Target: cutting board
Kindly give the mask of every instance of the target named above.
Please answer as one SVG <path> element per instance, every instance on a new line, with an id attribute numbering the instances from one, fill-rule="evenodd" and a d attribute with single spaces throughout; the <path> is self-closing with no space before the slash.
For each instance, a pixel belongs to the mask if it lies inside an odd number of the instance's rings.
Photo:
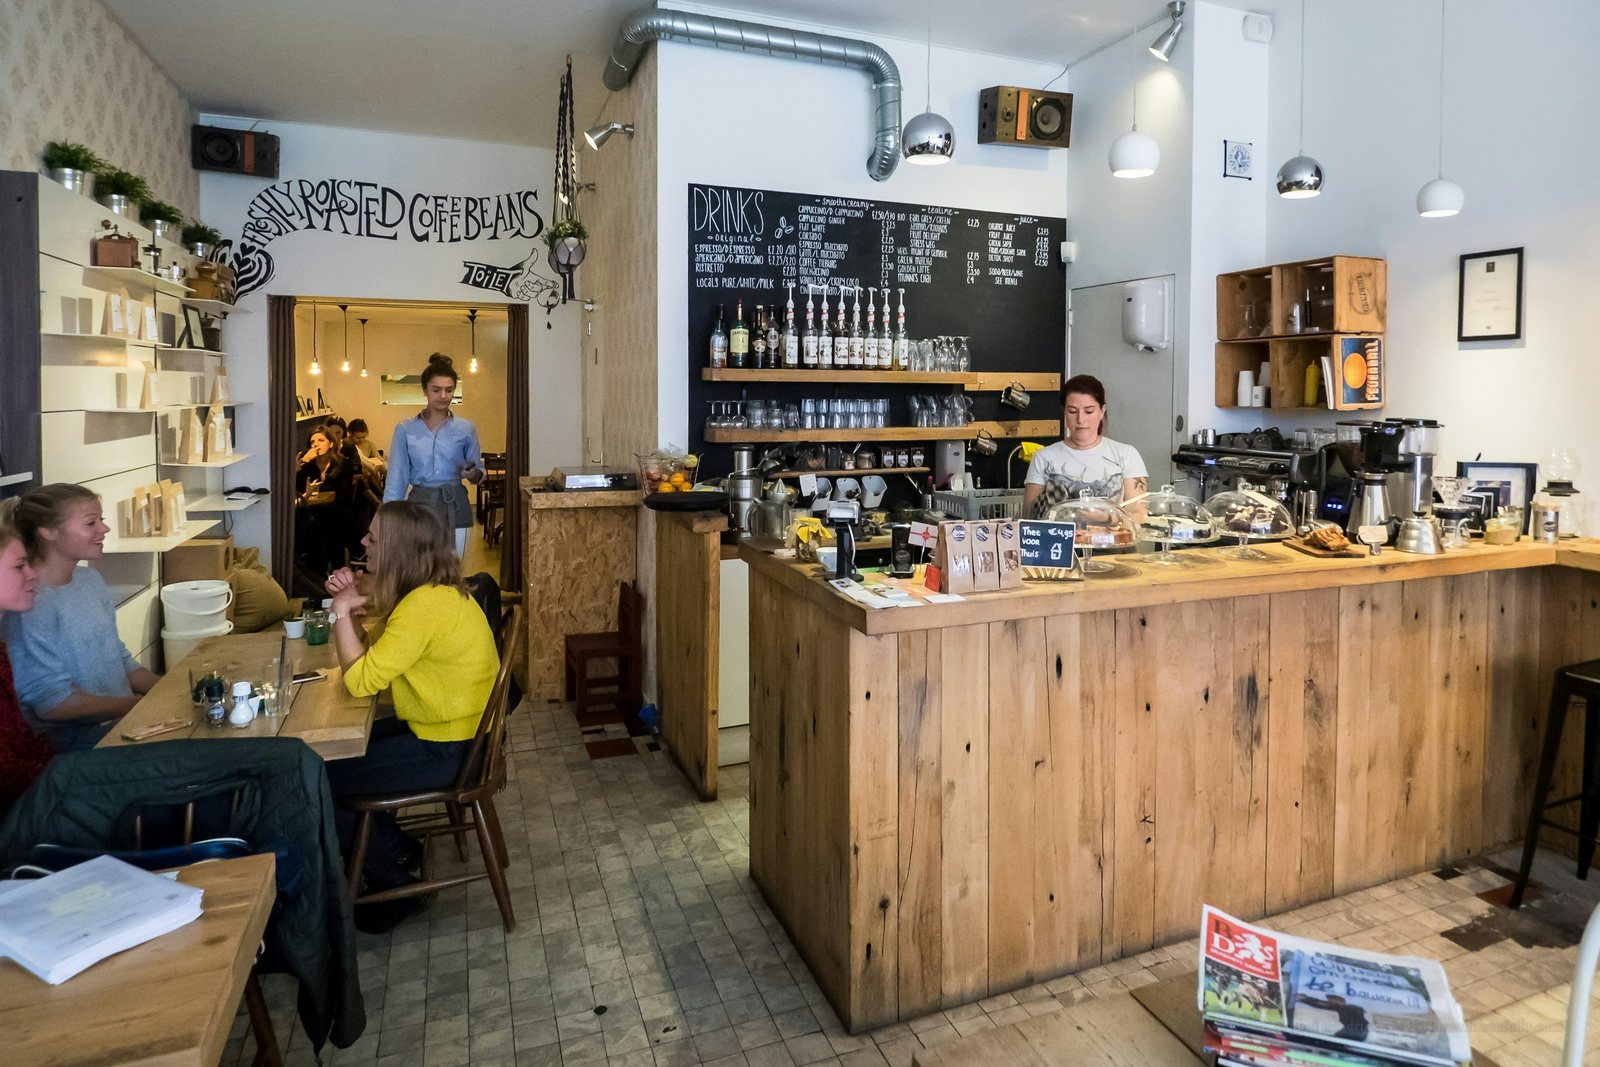
<path id="1" fill-rule="evenodd" d="M 1359 558 L 1366 553 L 1362 546 L 1354 544 L 1349 545 L 1346 549 L 1338 551 L 1331 551 L 1309 544 L 1301 536 L 1295 536 L 1286 539 L 1283 543 L 1289 547 L 1302 553 L 1319 558 L 1329 559 L 1348 558 Z"/>

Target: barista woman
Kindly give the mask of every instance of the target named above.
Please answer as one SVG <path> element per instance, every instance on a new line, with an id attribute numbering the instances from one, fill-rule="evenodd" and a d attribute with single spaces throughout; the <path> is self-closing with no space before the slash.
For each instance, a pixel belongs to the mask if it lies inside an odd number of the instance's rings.
<path id="1" fill-rule="evenodd" d="M 1062 388 L 1064 438 L 1036 452 L 1026 475 L 1024 493 L 1024 514 L 1035 518 L 1052 505 L 1079 495 L 1082 490 L 1123 503 L 1148 490 L 1148 471 L 1136 448 L 1106 437 L 1106 395 L 1102 383 L 1091 375 L 1078 375 L 1069 379 Z"/>
<path id="2" fill-rule="evenodd" d="M 389 452 L 389 466 L 383 496 L 385 502 L 408 499 L 432 511 L 452 539 L 458 559 L 464 554 L 466 533 L 473 523 L 473 511 L 462 478 L 478 485 L 484 475 L 481 450 L 476 429 L 470 421 L 455 415 L 451 408 L 458 379 L 450 357 L 435 352 L 420 377 L 427 405 L 417 416 L 396 425 Z"/>

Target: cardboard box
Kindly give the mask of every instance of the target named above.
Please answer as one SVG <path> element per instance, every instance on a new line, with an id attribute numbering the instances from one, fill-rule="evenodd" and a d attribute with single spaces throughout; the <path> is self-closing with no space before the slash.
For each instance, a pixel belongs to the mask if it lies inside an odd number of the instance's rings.
<path id="1" fill-rule="evenodd" d="M 945 522 L 940 524 L 940 536 L 936 553 L 936 563 L 941 575 L 941 592 L 959 594 L 971 593 L 974 589 L 974 582 L 971 526 L 965 522 Z"/>
<path id="2" fill-rule="evenodd" d="M 971 523 L 974 585 L 974 592 L 998 591 L 1000 587 L 997 525 L 994 521 L 977 521 Z"/>
<path id="3" fill-rule="evenodd" d="M 164 553 L 162 563 L 162 583 L 167 584 L 187 581 L 226 579 L 232 563 L 234 545 L 231 536 L 220 538 L 197 538 Z"/>
<path id="4" fill-rule="evenodd" d="M 1020 587 L 1023 581 L 1020 535 L 1017 519 L 999 520 L 995 524 L 996 528 L 999 560 L 999 577 L 1001 589 Z"/>

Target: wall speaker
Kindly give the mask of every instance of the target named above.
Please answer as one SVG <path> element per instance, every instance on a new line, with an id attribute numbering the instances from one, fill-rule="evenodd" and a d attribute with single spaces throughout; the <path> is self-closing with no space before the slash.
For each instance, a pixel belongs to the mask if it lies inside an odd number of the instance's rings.
<path id="1" fill-rule="evenodd" d="M 200 125 L 193 125 L 191 131 L 191 164 L 197 170 L 247 175 L 256 177 L 276 179 L 279 172 L 279 138 L 273 134 Z"/>
<path id="2" fill-rule="evenodd" d="M 997 144 L 1039 148 L 1069 148 L 1072 102 L 1072 94 L 1007 86 L 997 86 L 981 90 L 979 101 L 978 143 Z"/>

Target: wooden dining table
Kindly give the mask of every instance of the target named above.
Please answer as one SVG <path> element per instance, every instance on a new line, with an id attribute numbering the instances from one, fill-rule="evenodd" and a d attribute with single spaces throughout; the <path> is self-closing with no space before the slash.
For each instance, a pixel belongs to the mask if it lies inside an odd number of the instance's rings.
<path id="1" fill-rule="evenodd" d="M 347 692 L 333 644 L 309 645 L 302 639 L 286 640 L 281 629 L 251 634 L 231 634 L 203 639 L 189 654 L 173 666 L 96 747 L 103 748 L 136 744 L 146 745 L 184 738 L 299 737 L 325 760 L 341 760 L 364 755 L 377 705 L 376 697 L 353 697 Z M 314 670 L 327 671 L 324 678 L 292 686 L 288 705 L 272 716 L 258 714 L 249 725 L 212 727 L 205 722 L 203 711 L 195 706 L 190 691 L 190 667 L 209 664 L 236 675 L 228 680 L 272 681 L 261 676 L 267 663 L 281 654 L 291 666 L 285 677 Z M 147 725 L 181 719 L 183 726 L 137 741 L 126 737 Z"/>

